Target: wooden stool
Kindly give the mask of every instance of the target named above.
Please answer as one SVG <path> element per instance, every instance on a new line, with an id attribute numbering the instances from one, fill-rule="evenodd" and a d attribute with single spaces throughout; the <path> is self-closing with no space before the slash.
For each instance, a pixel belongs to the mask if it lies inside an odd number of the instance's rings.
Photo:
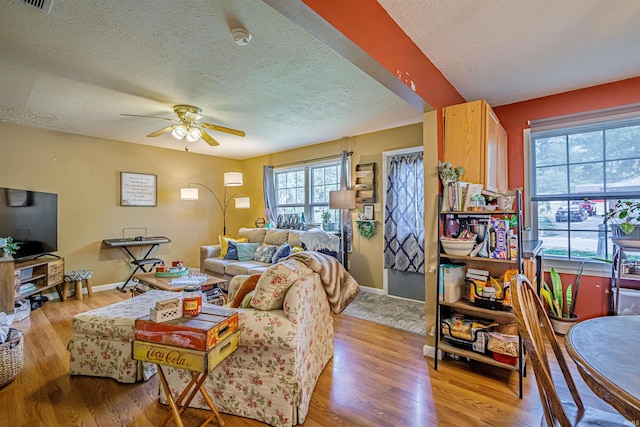
<path id="1" fill-rule="evenodd" d="M 92 296 L 92 289 L 91 285 L 90 280 L 93 276 L 93 271 L 89 270 L 73 270 L 65 273 L 64 277 L 63 300 L 65 300 L 70 283 L 73 282 L 75 283 L 75 298 L 78 300 L 82 300 L 82 281 L 85 281 L 86 286 L 87 290 L 88 296 Z"/>

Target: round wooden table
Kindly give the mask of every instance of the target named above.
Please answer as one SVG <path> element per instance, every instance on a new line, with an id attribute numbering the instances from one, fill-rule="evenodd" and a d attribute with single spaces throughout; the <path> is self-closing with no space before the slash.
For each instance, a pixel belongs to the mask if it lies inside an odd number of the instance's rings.
<path id="1" fill-rule="evenodd" d="M 638 361 L 640 357 L 640 316 L 608 316 L 587 320 L 576 324 L 568 333 L 565 340 L 565 346 L 570 356 L 575 362 L 582 377 L 586 383 L 598 396 L 611 405 L 625 417 L 632 422 L 640 423 L 640 365 Z"/>

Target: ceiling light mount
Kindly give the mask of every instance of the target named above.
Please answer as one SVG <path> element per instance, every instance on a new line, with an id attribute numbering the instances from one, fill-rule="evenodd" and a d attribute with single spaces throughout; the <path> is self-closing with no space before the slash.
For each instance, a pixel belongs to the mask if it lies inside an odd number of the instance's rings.
<path id="1" fill-rule="evenodd" d="M 239 45 L 240 46 L 244 46 L 248 44 L 252 37 L 251 33 L 247 30 L 243 28 L 235 28 L 231 30 L 231 34 L 235 43 Z"/>

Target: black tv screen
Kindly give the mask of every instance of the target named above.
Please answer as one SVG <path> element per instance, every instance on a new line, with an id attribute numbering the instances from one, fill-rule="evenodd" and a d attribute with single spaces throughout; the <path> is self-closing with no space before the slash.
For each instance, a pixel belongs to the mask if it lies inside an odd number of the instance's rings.
<path id="1" fill-rule="evenodd" d="M 0 237 L 12 237 L 20 246 L 17 253 L 12 256 L 16 259 L 28 258 L 43 254 L 57 251 L 57 224 L 58 208 L 57 204 L 58 198 L 57 194 L 0 187 Z"/>

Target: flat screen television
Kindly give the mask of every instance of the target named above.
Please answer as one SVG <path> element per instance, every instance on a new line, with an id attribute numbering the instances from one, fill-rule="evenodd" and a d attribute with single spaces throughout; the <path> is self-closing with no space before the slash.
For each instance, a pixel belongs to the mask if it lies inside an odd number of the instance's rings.
<path id="1" fill-rule="evenodd" d="M 14 259 L 25 259 L 57 251 L 57 232 L 58 194 L 0 187 L 0 237 L 12 237 L 20 246 L 17 253 L 13 255 Z"/>

